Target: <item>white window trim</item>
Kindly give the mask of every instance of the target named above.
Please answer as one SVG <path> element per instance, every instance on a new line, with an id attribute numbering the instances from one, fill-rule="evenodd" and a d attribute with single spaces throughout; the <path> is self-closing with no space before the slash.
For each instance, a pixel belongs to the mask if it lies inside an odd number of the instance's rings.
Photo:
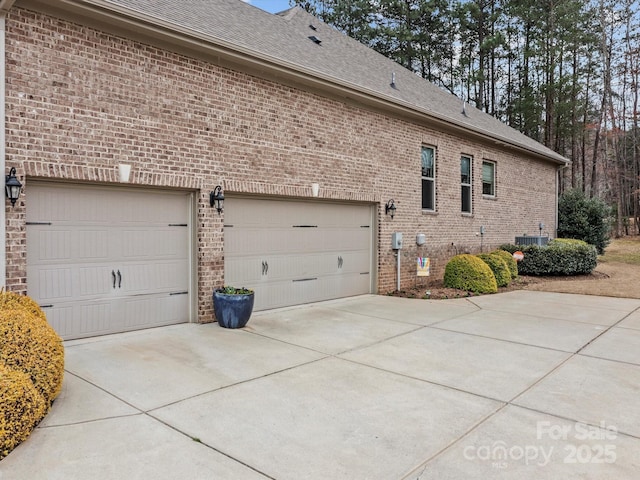
<path id="1" fill-rule="evenodd" d="M 473 208 L 474 204 L 473 199 L 473 156 L 465 154 L 461 154 L 459 159 L 466 158 L 469 160 L 469 183 L 463 183 L 461 178 L 461 204 L 462 202 L 462 188 L 469 188 L 469 193 L 470 209 L 467 211 L 462 209 L 462 204 L 461 207 L 461 213 L 464 215 L 473 215 Z"/>
<path id="2" fill-rule="evenodd" d="M 421 206 L 422 204 L 422 196 L 425 192 L 422 192 L 422 183 L 424 180 L 433 181 L 432 197 L 433 209 L 422 207 L 422 211 L 431 213 L 436 212 L 437 198 L 436 186 L 437 166 L 437 150 L 435 146 L 427 145 L 422 145 L 420 151 L 422 157 L 422 152 L 424 149 L 428 149 L 432 150 L 433 154 L 433 177 L 429 177 L 423 176 L 421 171 Z"/>
<path id="3" fill-rule="evenodd" d="M 496 181 L 497 177 L 496 173 L 497 169 L 497 163 L 494 161 L 486 159 L 482 161 L 483 167 L 485 163 L 493 165 L 493 194 L 488 194 L 484 193 L 484 172 L 482 172 L 482 189 L 483 197 L 492 199 L 496 198 L 496 192 L 497 188 Z"/>

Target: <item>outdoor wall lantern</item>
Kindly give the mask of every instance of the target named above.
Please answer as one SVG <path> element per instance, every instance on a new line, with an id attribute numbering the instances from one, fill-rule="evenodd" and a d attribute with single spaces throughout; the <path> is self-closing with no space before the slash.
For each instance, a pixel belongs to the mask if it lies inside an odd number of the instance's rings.
<path id="1" fill-rule="evenodd" d="M 223 210 L 224 197 L 222 193 L 222 187 L 218 184 L 210 194 L 210 206 L 215 207 L 219 215 Z"/>
<path id="2" fill-rule="evenodd" d="M 393 220 L 396 211 L 396 207 L 393 199 L 391 199 L 386 203 L 385 208 L 385 214 L 390 214 L 390 215 Z"/>
<path id="3" fill-rule="evenodd" d="M 16 171 L 15 167 L 11 167 L 9 174 L 5 178 L 5 186 L 6 196 L 11 202 L 13 208 L 18 199 L 22 188 L 21 182 L 17 179 L 16 175 Z"/>

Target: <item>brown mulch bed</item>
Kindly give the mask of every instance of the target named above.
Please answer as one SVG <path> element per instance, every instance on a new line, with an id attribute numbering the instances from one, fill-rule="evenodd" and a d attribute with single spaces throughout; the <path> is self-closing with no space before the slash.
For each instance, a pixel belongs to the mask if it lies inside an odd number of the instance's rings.
<path id="1" fill-rule="evenodd" d="M 564 293 L 640 299 L 640 236 L 627 236 L 627 237 L 612 239 L 603 256 L 599 257 L 598 266 L 590 275 L 570 276 L 550 276 L 542 277 L 521 275 L 517 278 L 507 287 L 499 289 L 499 293 L 522 289 L 541 291 Z M 416 298 L 443 299 L 460 298 L 476 296 L 472 293 L 444 287 L 442 280 L 428 279 L 415 280 L 429 283 L 399 292 L 390 292 L 389 295 Z"/>
<path id="2" fill-rule="evenodd" d="M 451 288 L 444 287 L 442 280 L 433 281 L 427 286 L 417 286 L 413 288 L 397 291 L 389 292 L 388 295 L 393 296 L 409 298 L 432 299 L 451 299 L 478 296 L 479 294 L 474 293 Z M 509 286 L 499 288 L 498 293 L 527 289 L 532 286 L 557 282 L 565 281 L 569 279 L 573 281 L 596 281 L 605 279 L 610 277 L 605 273 L 594 270 L 591 274 L 568 277 L 556 276 L 530 276 L 522 275 L 513 280 Z"/>

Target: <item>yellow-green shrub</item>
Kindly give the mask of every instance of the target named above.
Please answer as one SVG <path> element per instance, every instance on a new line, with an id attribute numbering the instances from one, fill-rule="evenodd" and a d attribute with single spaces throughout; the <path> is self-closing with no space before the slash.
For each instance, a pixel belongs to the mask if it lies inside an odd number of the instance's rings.
<path id="1" fill-rule="evenodd" d="M 0 311 L 4 310 L 23 309 L 46 322 L 46 316 L 38 304 L 28 296 L 10 292 L 2 291 L 0 294 Z"/>
<path id="2" fill-rule="evenodd" d="M 559 244 L 564 245 L 579 245 L 583 246 L 588 245 L 586 241 L 578 239 L 566 238 L 557 238 L 550 240 L 548 244 L 550 246 Z"/>
<path id="3" fill-rule="evenodd" d="M 27 438 L 33 429 L 44 416 L 47 409 L 45 402 L 40 393 L 35 388 L 27 374 L 0 365 L 0 459 L 4 458 L 19 444 Z"/>
<path id="4" fill-rule="evenodd" d="M 504 250 L 499 249 L 490 253 L 498 255 L 505 260 L 510 271 L 512 279 L 515 279 L 518 275 L 518 265 L 516 260 L 514 259 L 512 254 Z"/>
<path id="5" fill-rule="evenodd" d="M 47 410 L 61 390 L 64 367 L 64 353 L 62 341 L 50 325 L 24 308 L 20 309 L 0 309 L 0 364 L 14 370 L 21 371 L 30 377 L 36 390 L 43 396 Z"/>
<path id="6" fill-rule="evenodd" d="M 495 276 L 488 265 L 482 260 L 476 256 L 468 254 L 462 254 L 454 257 L 445 265 L 444 284 L 447 287 L 454 288 L 479 293 L 493 293 L 497 292 L 497 285 Z"/>
<path id="7" fill-rule="evenodd" d="M 511 281 L 511 273 L 506 263 L 502 257 L 498 255 L 494 255 L 493 253 L 485 253 L 476 255 L 489 266 L 493 273 L 498 287 L 506 287 Z"/>

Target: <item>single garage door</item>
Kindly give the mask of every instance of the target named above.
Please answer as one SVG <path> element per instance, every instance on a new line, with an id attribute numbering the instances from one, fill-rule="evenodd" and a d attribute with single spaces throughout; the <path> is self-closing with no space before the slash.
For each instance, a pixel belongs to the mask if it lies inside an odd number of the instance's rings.
<path id="1" fill-rule="evenodd" d="M 225 259 L 225 284 L 253 288 L 256 293 L 254 310 L 261 310 L 369 293 L 372 291 L 373 267 L 373 207 L 369 205 L 295 201 L 232 197 L 225 200 L 224 255 Z"/>
<path id="2" fill-rule="evenodd" d="M 27 293 L 42 306 L 51 325 L 65 339 L 71 339 L 139 329 L 190 321 L 190 194 L 121 188 L 30 182 L 27 215 Z"/>

